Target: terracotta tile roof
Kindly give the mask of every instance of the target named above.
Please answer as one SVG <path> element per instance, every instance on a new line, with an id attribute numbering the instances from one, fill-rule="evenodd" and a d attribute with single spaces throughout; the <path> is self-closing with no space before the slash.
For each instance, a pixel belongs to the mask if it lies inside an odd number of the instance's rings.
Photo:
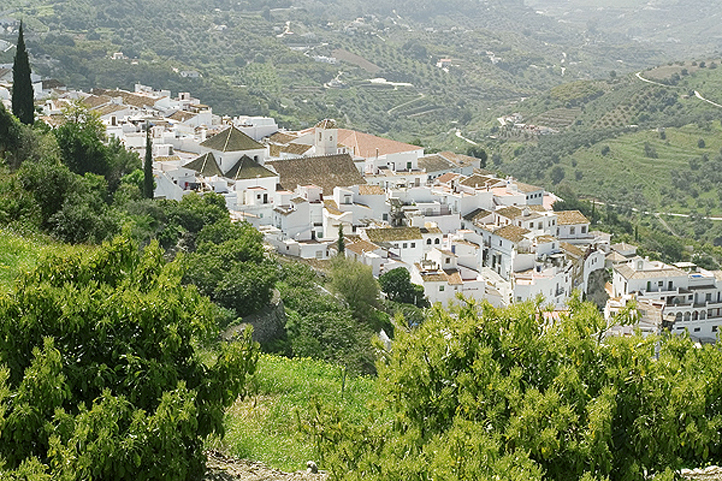
<path id="1" fill-rule="evenodd" d="M 441 183 L 448 183 L 453 180 L 457 178 L 461 177 L 461 175 L 456 173 L 452 173 L 450 172 L 443 175 L 436 179 L 436 182 Z"/>
<path id="2" fill-rule="evenodd" d="M 669 266 L 664 268 L 645 270 L 640 271 L 636 270 L 627 264 L 622 264 L 613 268 L 622 275 L 626 279 L 650 279 L 668 277 L 682 277 L 687 276 L 685 272 L 679 269 Z"/>
<path id="3" fill-rule="evenodd" d="M 104 95 L 89 95 L 81 101 L 84 105 L 90 109 L 96 108 L 111 102 L 111 97 Z"/>
<path id="4" fill-rule="evenodd" d="M 297 139 L 297 136 L 290 134 L 292 133 L 281 132 L 277 132 L 268 137 L 268 141 L 274 143 L 285 144 L 289 143 Z"/>
<path id="5" fill-rule="evenodd" d="M 356 131 L 344 129 L 338 129 L 338 144 L 348 147 L 355 155 L 366 158 L 374 158 L 377 154 L 377 149 L 379 156 L 403 152 L 409 152 L 422 149 L 421 147 Z"/>
<path id="6" fill-rule="evenodd" d="M 470 156 L 462 154 L 455 153 L 451 151 L 444 151 L 439 153 L 443 157 L 455 165 L 460 167 L 464 167 L 478 163 L 480 159 Z"/>
<path id="7" fill-rule="evenodd" d="M 422 272 L 420 273 L 423 282 L 447 282 L 447 276 L 443 272 Z"/>
<path id="8" fill-rule="evenodd" d="M 479 188 L 486 188 L 487 184 L 490 187 L 498 183 L 500 179 L 495 179 L 491 177 L 483 176 L 476 174 L 474 174 L 460 181 L 460 184 L 470 187 Z"/>
<path id="9" fill-rule="evenodd" d="M 299 185 L 315 184 L 323 189 L 323 194 L 329 196 L 333 194 L 334 187 L 347 187 L 353 185 L 366 184 L 365 180 L 354 164 L 350 154 L 336 154 L 336 155 L 290 159 L 284 159 L 268 162 L 267 165 L 275 170 L 280 176 L 279 182 L 284 190 L 293 190 Z"/>
<path id="10" fill-rule="evenodd" d="M 462 285 L 463 281 L 458 270 L 445 270 L 444 272 L 447 278 L 447 280 L 448 284 L 453 285 Z"/>
<path id="11" fill-rule="evenodd" d="M 257 142 L 234 126 L 230 127 L 199 144 L 203 147 L 222 152 L 234 152 L 259 149 L 264 149 L 263 145 Z"/>
<path id="12" fill-rule="evenodd" d="M 225 177 L 236 180 L 244 180 L 258 178 L 276 177 L 276 174 L 258 163 L 246 155 L 243 155 L 238 161 L 225 175 Z"/>
<path id="13" fill-rule="evenodd" d="M 359 195 L 385 195 L 385 191 L 381 186 L 377 185 L 372 185 L 367 184 L 363 185 L 359 185 Z"/>
<path id="14" fill-rule="evenodd" d="M 335 200 L 329 199 L 324 199 L 323 204 L 324 202 L 324 206 L 329 212 L 330 213 L 334 215 L 340 215 L 344 213 L 338 209 L 338 206 Z"/>
<path id="15" fill-rule="evenodd" d="M 102 117 L 103 116 L 111 114 L 115 112 L 126 110 L 129 108 L 128 106 L 115 104 L 107 104 L 100 107 L 93 109 L 92 110 Z"/>
<path id="16" fill-rule="evenodd" d="M 542 205 L 526 205 L 528 206 L 524 206 L 534 212 L 551 212 L 547 209 Z"/>
<path id="17" fill-rule="evenodd" d="M 536 240 L 538 244 L 555 242 L 557 239 L 554 237 L 550 235 L 542 235 L 536 237 Z"/>
<path id="18" fill-rule="evenodd" d="M 306 144 L 290 143 L 286 145 L 277 145 L 273 144 L 269 146 L 270 150 L 271 148 L 272 156 L 277 157 L 282 153 L 286 153 L 300 156 L 304 155 L 313 146 Z"/>
<path id="19" fill-rule="evenodd" d="M 441 234 L 443 233 L 441 229 L 437 227 L 420 227 L 420 232 L 423 234 Z"/>
<path id="20" fill-rule="evenodd" d="M 514 182 L 514 183 L 519 191 L 525 193 L 538 192 L 536 191 L 543 190 L 543 188 L 541 187 L 536 186 L 515 181 Z"/>
<path id="21" fill-rule="evenodd" d="M 473 223 L 482 219 L 490 215 L 492 212 L 480 208 L 478 208 L 463 216 L 463 219 Z"/>
<path id="22" fill-rule="evenodd" d="M 530 231 L 524 228 L 512 225 L 508 225 L 497 229 L 493 233 L 495 235 L 511 241 L 517 243 L 524 239 L 526 234 L 530 233 Z"/>
<path id="23" fill-rule="evenodd" d="M 627 262 L 629 259 L 616 251 L 611 252 L 605 256 L 605 260 L 611 261 L 612 263 L 623 262 Z"/>
<path id="24" fill-rule="evenodd" d="M 505 207 L 501 209 L 496 210 L 495 213 L 506 218 L 513 220 L 521 216 L 522 214 L 522 210 L 518 208 L 513 206 L 508 206 L 510 207 Z"/>
<path id="25" fill-rule="evenodd" d="M 345 248 L 360 255 L 366 252 L 371 252 L 376 250 L 380 248 L 379 246 L 370 242 L 363 240 L 358 240 L 350 244 L 346 244 Z"/>
<path id="26" fill-rule="evenodd" d="M 378 228 L 366 229 L 366 234 L 370 240 L 375 243 L 400 241 L 409 240 L 422 240 L 421 230 L 417 227 L 391 227 L 389 228 Z"/>
<path id="27" fill-rule="evenodd" d="M 442 156 L 438 154 L 432 154 L 418 158 L 418 167 L 426 171 L 427 173 L 436 172 L 453 169 L 456 166 Z"/>
<path id="28" fill-rule="evenodd" d="M 215 175 L 223 176 L 223 172 L 218 165 L 212 153 L 209 152 L 200 156 L 183 166 L 184 167 L 195 171 L 206 177 L 211 177 Z"/>
<path id="29" fill-rule="evenodd" d="M 578 247 L 568 243 L 564 242 L 560 243 L 560 248 L 568 254 L 576 258 L 582 257 L 584 255 L 584 251 L 583 251 Z"/>
<path id="30" fill-rule="evenodd" d="M 197 116 L 197 115 L 198 114 L 189 112 L 183 111 L 176 111 L 171 115 L 167 117 L 166 118 L 180 122 L 184 122 Z"/>
<path id="31" fill-rule="evenodd" d="M 157 99 L 120 90 L 109 90 L 96 88 L 92 90 L 92 93 L 98 95 L 106 95 L 112 97 L 121 97 L 124 104 L 134 106 L 140 108 L 149 107 L 153 107 Z"/>
<path id="32" fill-rule="evenodd" d="M 557 223 L 560 225 L 565 225 L 588 224 L 589 221 L 580 211 L 576 210 L 571 210 L 569 211 L 557 211 Z"/>

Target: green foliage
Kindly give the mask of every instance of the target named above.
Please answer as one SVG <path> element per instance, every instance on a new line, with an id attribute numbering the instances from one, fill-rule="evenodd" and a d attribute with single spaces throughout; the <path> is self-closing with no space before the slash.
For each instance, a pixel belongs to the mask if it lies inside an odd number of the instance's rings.
<path id="1" fill-rule="evenodd" d="M 237 316 L 244 316 L 255 312 L 268 305 L 276 278 L 276 268 L 271 262 L 265 261 L 261 234 L 248 223 L 234 224 L 227 218 L 204 226 L 198 235 L 196 251 L 189 254 L 181 261 L 185 267 L 184 282 L 195 284 L 202 293 L 208 296 L 225 308 L 234 310 Z"/>
<path id="2" fill-rule="evenodd" d="M 385 354 L 379 365 L 378 396 L 381 401 L 380 412 L 390 412 L 394 422 L 378 424 L 373 421 L 347 422 L 335 409 L 319 406 L 309 414 L 307 425 L 334 479 L 555 479 L 647 479 L 647 475 L 717 460 L 722 450 L 722 411 L 718 402 L 722 393 L 722 351 L 711 345 L 696 348 L 688 338 L 668 335 L 661 338 L 636 336 L 603 338 L 606 324 L 594 306 L 572 298 L 568 313 L 550 325 L 538 306 L 529 303 L 502 310 L 468 301 L 448 312 L 436 307 L 420 328 L 407 332 L 398 328 L 393 350 Z"/>
<path id="3" fill-rule="evenodd" d="M 330 286 L 333 291 L 343 297 L 357 320 L 371 320 L 372 311 L 378 306 L 379 286 L 372 274 L 371 266 L 366 266 L 359 262 L 343 257 L 338 257 L 333 260 L 330 273 Z"/>
<path id="4" fill-rule="evenodd" d="M 91 174 L 81 176 L 73 173 L 64 165 L 53 161 L 25 162 L 18 173 L 18 181 L 23 190 L 31 195 L 39 212 L 39 226 L 59 239 L 69 243 L 99 242 L 112 236 L 118 229 L 118 221 L 106 202 L 107 183 L 103 177 Z M 24 209 L 14 212 L 14 220 L 33 217 L 33 206 L 28 204 Z"/>
<path id="5" fill-rule="evenodd" d="M 295 357 L 310 357 L 343 365 L 357 373 L 374 373 L 374 357 L 371 339 L 375 332 L 365 323 L 358 322 L 345 304 L 325 290 L 322 279 L 310 268 L 300 263 L 283 263 L 279 272 L 279 281 L 276 286 L 284 303 L 287 317 L 288 354 Z"/>
<path id="6" fill-rule="evenodd" d="M 412 304 L 418 307 L 428 307 L 428 301 L 424 295 L 423 286 L 412 284 L 408 270 L 404 268 L 397 268 L 381 275 L 378 280 L 382 291 L 385 293 L 390 301 L 401 303 Z"/>
<path id="7" fill-rule="evenodd" d="M 78 102 L 64 109 L 64 123 L 54 130 L 63 163 L 73 172 L 79 174 L 91 173 L 104 176 L 108 182 L 111 193 L 116 189 L 122 176 L 133 171 L 141 165 L 137 155 L 126 150 L 115 137 L 106 146 L 105 141 L 105 129 L 97 114 L 86 109 L 82 103 Z"/>
<path id="8" fill-rule="evenodd" d="M 15 56 L 13 66 L 13 77 L 12 108 L 13 114 L 23 123 L 27 125 L 32 125 L 34 121 L 34 92 L 31 79 L 31 72 L 28 55 L 25 44 L 23 32 L 23 25 L 21 21 L 19 29 Z"/>
<path id="9" fill-rule="evenodd" d="M 209 365 L 202 362 L 195 348 L 200 344 L 209 345 L 218 333 L 209 301 L 194 289 L 181 286 L 179 265 L 165 263 L 158 245 L 152 245 L 141 254 L 133 243 L 121 237 L 86 256 L 74 255 L 44 259 L 35 270 L 21 278 L 11 292 L 4 294 L 0 302 L 0 371 L 0 456 L 5 462 L 3 477 L 19 475 L 30 465 L 38 473 L 49 473 L 53 479 L 196 479 L 204 470 L 203 439 L 211 433 L 223 433 L 223 412 L 244 390 L 246 375 L 253 373 L 257 354 L 248 332 L 241 341 L 214 346 Z"/>

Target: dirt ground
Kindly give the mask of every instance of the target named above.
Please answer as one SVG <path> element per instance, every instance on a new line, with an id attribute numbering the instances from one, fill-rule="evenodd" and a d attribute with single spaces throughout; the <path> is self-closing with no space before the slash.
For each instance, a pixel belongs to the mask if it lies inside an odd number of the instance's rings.
<path id="1" fill-rule="evenodd" d="M 328 475 L 322 471 L 316 474 L 309 473 L 305 471 L 298 471 L 294 473 L 288 473 L 278 470 L 270 468 L 261 463 L 238 459 L 224 455 L 216 451 L 211 451 L 206 453 L 208 457 L 207 468 L 207 473 L 202 481 L 326 481 Z"/>

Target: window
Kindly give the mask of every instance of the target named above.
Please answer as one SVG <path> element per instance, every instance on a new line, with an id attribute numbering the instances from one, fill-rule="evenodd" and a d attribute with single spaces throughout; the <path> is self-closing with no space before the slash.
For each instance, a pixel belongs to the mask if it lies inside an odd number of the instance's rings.
<path id="1" fill-rule="evenodd" d="M 659 288 L 663 287 L 664 281 L 659 280 L 657 284 Z"/>
<path id="2" fill-rule="evenodd" d="M 384 221 L 388 221 L 388 214 L 386 213 L 385 212 L 382 216 L 382 218 Z"/>
<path id="3" fill-rule="evenodd" d="M 714 325 L 713 327 L 712 325 L 712 332 L 717 332 L 718 330 L 718 326 Z"/>
<path id="4" fill-rule="evenodd" d="M 439 291 L 442 292 L 444 291 L 445 287 L 444 285 L 440 285 L 439 287 Z"/>
<path id="5" fill-rule="evenodd" d="M 574 235 L 575 233 L 575 226 L 571 226 L 570 229 L 570 235 Z"/>
<path id="6" fill-rule="evenodd" d="M 412 242 L 410 245 L 411 248 L 415 248 L 415 242 Z"/>
<path id="7" fill-rule="evenodd" d="M 537 228 L 539 230 L 541 230 L 543 227 L 543 223 L 541 222 L 539 222 Z"/>
<path id="8" fill-rule="evenodd" d="M 700 332 L 700 328 L 699 327 L 695 327 L 694 330 L 694 332 Z"/>
<path id="9" fill-rule="evenodd" d="M 428 238 L 426 242 L 428 244 L 426 245 L 431 245 L 432 243 L 432 239 L 430 238 Z"/>
<path id="10" fill-rule="evenodd" d="M 403 243 L 403 248 L 406 249 L 408 245 L 407 243 Z"/>
<path id="11" fill-rule="evenodd" d="M 502 240 L 499 240 L 499 246 L 502 246 L 503 245 Z"/>
<path id="12" fill-rule="evenodd" d="M 439 243 L 440 245 L 440 240 L 441 239 L 437 238 L 434 240 L 434 244 L 438 245 Z"/>
<path id="13" fill-rule="evenodd" d="M 412 166 L 412 162 L 407 162 L 407 170 L 411 170 Z"/>
<path id="14" fill-rule="evenodd" d="M 450 262 L 450 258 L 446 257 L 445 260 L 445 264 L 449 264 Z"/>
<path id="15" fill-rule="evenodd" d="M 586 226 L 582 226 L 581 229 L 581 233 L 586 233 L 587 228 Z"/>

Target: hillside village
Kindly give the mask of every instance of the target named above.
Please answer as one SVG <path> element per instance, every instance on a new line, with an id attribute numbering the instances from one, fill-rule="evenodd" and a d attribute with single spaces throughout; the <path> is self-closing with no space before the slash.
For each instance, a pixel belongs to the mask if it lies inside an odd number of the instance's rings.
<path id="1" fill-rule="evenodd" d="M 579 211 L 553 211 L 554 194 L 510 177 L 501 178 L 482 168 L 479 159 L 446 151 L 427 155 L 421 147 L 342 128 L 329 118 L 301 131 L 282 131 L 273 119 L 262 117 L 221 117 L 186 92 L 173 97 L 170 92 L 136 84 L 135 91 L 94 89 L 91 93 L 54 90 L 44 104 L 45 120 L 53 124 L 66 104 L 77 101 L 98 114 L 110 137 L 116 137 L 129 149 L 144 155 L 147 125 L 153 146 L 155 197 L 179 200 L 189 192 L 215 192 L 222 195 L 233 218 L 251 223 L 280 254 L 307 259 L 327 259 L 337 254 L 339 236 L 343 234 L 345 255 L 370 266 L 375 277 L 400 267 L 409 270 L 412 282 L 421 285 L 430 302 L 447 305 L 460 294 L 501 307 L 541 296 L 560 311 L 575 290 L 595 299 L 606 299 L 605 314 L 610 319 L 632 299 L 637 302 L 635 327 L 652 334 L 669 327 L 675 332 L 688 331 L 691 337 L 704 342 L 714 341 L 722 318 L 722 271 L 707 271 L 689 263 L 668 265 L 641 257 L 632 245 L 612 243 L 611 234 L 591 230 L 590 221 Z M 619 334 L 631 334 L 633 326 L 615 327 Z"/>

